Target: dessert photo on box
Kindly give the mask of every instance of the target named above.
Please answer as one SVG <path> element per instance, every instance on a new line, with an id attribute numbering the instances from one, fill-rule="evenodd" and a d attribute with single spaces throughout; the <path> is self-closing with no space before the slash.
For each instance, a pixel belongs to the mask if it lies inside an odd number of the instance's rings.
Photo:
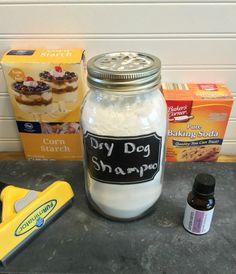
<path id="1" fill-rule="evenodd" d="M 40 74 L 40 67 L 36 70 L 15 68 L 11 69 L 8 74 L 10 81 L 10 94 L 17 108 L 19 108 L 22 112 L 19 116 L 23 117 L 28 114 L 33 115 L 32 119 L 35 121 L 41 121 L 46 119 L 42 115 L 50 116 L 53 119 L 59 115 L 63 115 L 72 111 L 78 106 L 79 96 L 79 79 L 77 73 L 66 70 L 65 71 L 59 66 L 55 66 L 51 69 L 47 67 L 49 71 L 45 70 Z M 23 119 L 29 120 L 28 117 Z M 46 120 L 51 119 L 47 117 Z"/>
<path id="2" fill-rule="evenodd" d="M 59 66 L 54 66 L 53 70 L 48 71 L 46 70 L 40 73 L 39 75 L 40 79 L 46 83 L 52 88 L 53 98 L 54 101 L 60 101 L 73 102 L 77 100 L 78 96 L 78 75 L 74 72 L 63 70 L 62 66 L 57 65 Z"/>
<path id="3" fill-rule="evenodd" d="M 41 81 L 34 80 L 31 76 L 26 76 L 28 77 L 25 77 L 24 81 L 13 82 L 12 87 L 15 99 L 20 109 L 25 112 L 42 114 L 45 113 L 50 113 L 51 109 L 52 98 L 52 94 L 51 87 L 47 84 Z"/>

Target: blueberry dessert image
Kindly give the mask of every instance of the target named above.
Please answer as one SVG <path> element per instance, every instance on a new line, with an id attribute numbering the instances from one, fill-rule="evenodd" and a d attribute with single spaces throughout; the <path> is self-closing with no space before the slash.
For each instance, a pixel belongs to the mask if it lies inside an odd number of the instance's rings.
<path id="1" fill-rule="evenodd" d="M 14 91 L 15 100 L 22 111 L 27 112 L 41 114 L 50 112 L 51 105 L 52 101 L 52 96 L 51 87 L 47 84 L 43 82 L 39 81 L 35 81 L 32 77 L 28 76 L 29 77 L 26 77 L 24 81 L 20 82 L 15 82 L 12 84 L 12 88 Z"/>
<path id="2" fill-rule="evenodd" d="M 53 100 L 59 102 L 59 101 L 72 102 L 76 101 L 78 96 L 78 77 L 76 73 L 68 71 L 64 71 L 61 66 L 55 66 L 53 70 L 49 71 L 44 71 L 39 74 L 41 81 L 43 81 L 47 83 L 52 89 L 53 96 Z"/>

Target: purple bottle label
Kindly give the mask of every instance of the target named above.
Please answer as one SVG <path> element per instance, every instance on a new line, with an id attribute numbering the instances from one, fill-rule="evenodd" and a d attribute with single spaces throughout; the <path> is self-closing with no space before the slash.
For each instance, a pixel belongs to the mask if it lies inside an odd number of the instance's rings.
<path id="1" fill-rule="evenodd" d="M 184 219 L 183 224 L 186 230 L 187 230 L 195 234 L 199 234 L 199 235 L 207 233 L 209 231 L 213 215 L 214 209 L 214 208 L 210 210 L 206 211 L 203 211 L 197 210 L 193 208 L 187 203 L 185 211 Z"/>
<path id="2" fill-rule="evenodd" d="M 193 232 L 200 233 L 201 233 L 202 224 L 204 219 L 204 212 L 198 211 L 196 211 L 195 214 L 193 226 Z"/>

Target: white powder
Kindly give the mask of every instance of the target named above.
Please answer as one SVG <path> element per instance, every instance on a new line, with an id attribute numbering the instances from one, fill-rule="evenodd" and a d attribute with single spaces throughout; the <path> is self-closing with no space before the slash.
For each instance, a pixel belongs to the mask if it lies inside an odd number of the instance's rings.
<path id="1" fill-rule="evenodd" d="M 102 183 L 91 178 L 87 169 L 87 177 L 88 183 L 87 187 L 90 197 L 103 213 L 110 216 L 118 218 L 133 218 L 139 216 L 154 204 L 160 196 L 162 189 L 162 175 L 164 158 L 164 147 L 166 131 L 166 104 L 160 92 L 155 90 L 146 93 L 134 94 L 128 92 L 122 95 L 118 92 L 93 91 L 88 94 L 85 100 L 82 112 L 82 126 L 85 135 L 88 130 L 91 133 L 103 136 L 135 136 L 147 134 L 155 132 L 158 135 L 162 137 L 161 160 L 160 169 L 153 180 L 143 183 L 126 185 Z"/>

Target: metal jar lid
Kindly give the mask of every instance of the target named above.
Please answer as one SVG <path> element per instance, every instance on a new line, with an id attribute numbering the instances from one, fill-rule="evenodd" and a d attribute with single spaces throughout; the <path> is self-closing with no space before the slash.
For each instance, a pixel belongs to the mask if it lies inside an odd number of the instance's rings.
<path id="1" fill-rule="evenodd" d="M 152 55 L 144 53 L 134 52 L 127 52 L 124 51 L 120 52 L 115 52 L 98 55 L 89 60 L 87 68 L 88 70 L 88 82 L 89 86 L 102 89 L 102 88 L 119 91 L 124 91 L 137 90 L 149 88 L 153 87 L 160 84 L 161 78 L 161 64 L 160 60 L 156 57 Z"/>

